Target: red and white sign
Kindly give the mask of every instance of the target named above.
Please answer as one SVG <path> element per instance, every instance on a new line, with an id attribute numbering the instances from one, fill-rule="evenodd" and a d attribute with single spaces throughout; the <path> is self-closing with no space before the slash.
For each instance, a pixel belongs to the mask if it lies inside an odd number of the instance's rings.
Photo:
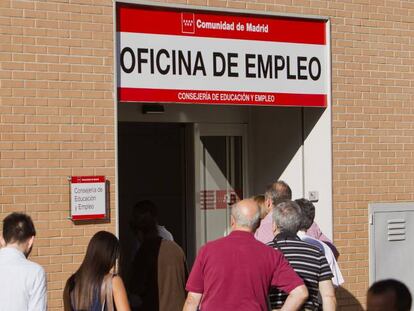
<path id="1" fill-rule="evenodd" d="M 71 176 L 71 216 L 72 220 L 81 220 L 104 219 L 106 216 L 106 181 L 104 176 Z"/>
<path id="2" fill-rule="evenodd" d="M 239 195 L 240 191 L 236 191 L 234 190 L 230 191 L 226 190 L 205 190 L 200 192 L 200 203 L 201 209 L 225 209 L 239 201 L 241 196 Z"/>
<path id="3" fill-rule="evenodd" d="M 120 102 L 161 102 L 211 104 L 290 106 L 310 106 L 327 107 L 330 78 L 329 44 L 326 21 L 319 20 L 212 12 L 171 9 L 118 4 L 117 9 L 118 55 L 118 93 Z"/>
<path id="4" fill-rule="evenodd" d="M 183 13 L 185 12 L 181 13 L 182 29 L 182 33 L 194 34 L 195 32 L 195 14 L 193 13 Z"/>

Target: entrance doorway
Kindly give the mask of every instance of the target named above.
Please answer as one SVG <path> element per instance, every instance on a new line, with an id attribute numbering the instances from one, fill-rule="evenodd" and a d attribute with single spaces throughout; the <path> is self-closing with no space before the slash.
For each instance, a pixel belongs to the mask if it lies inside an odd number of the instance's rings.
<path id="1" fill-rule="evenodd" d="M 186 251 L 187 244 L 185 191 L 186 187 L 185 170 L 186 157 L 185 148 L 185 124 L 171 123 L 152 123 L 118 122 L 118 167 L 119 189 L 119 235 L 123 256 L 126 261 L 134 256 L 133 252 L 137 250 L 135 238 L 129 224 L 133 206 L 140 200 L 150 200 L 157 206 L 159 224 L 165 226 L 172 234 L 176 242 Z"/>
<path id="2" fill-rule="evenodd" d="M 136 249 L 136 241 L 129 224 L 133 206 L 140 200 L 151 200 L 158 207 L 158 220 L 160 225 L 164 225 L 172 234 L 176 243 L 181 246 L 186 254 L 190 267 L 199 248 L 207 242 L 226 235 L 230 229 L 230 206 L 247 193 L 247 171 L 245 167 L 247 162 L 246 125 L 167 123 L 119 122 L 118 129 L 119 235 L 125 260 L 124 269 L 132 258 Z"/>

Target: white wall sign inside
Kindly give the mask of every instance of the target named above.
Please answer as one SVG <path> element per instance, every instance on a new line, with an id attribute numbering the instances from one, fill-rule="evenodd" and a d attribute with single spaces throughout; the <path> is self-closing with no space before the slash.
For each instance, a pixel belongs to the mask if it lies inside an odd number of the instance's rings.
<path id="1" fill-rule="evenodd" d="M 328 103 L 328 96 L 330 81 L 329 40 L 326 20 L 226 13 L 222 12 L 194 11 L 164 8 L 155 8 L 118 4 L 117 8 L 118 60 L 117 64 L 118 80 L 118 94 L 120 102 L 163 102 L 209 104 L 288 106 L 307 106 L 326 107 Z"/>
<path id="2" fill-rule="evenodd" d="M 106 180 L 104 176 L 72 176 L 70 180 L 71 182 L 71 220 L 81 220 L 104 219 L 106 216 Z"/>

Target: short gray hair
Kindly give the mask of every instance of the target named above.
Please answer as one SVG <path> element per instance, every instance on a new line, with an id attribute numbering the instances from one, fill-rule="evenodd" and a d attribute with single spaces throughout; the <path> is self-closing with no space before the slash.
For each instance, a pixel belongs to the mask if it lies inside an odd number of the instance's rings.
<path id="1" fill-rule="evenodd" d="M 273 219 L 279 231 L 288 231 L 293 233 L 297 233 L 301 226 L 302 220 L 302 215 L 300 206 L 296 202 L 289 200 L 283 200 L 274 207 L 273 212 Z"/>
<path id="2" fill-rule="evenodd" d="M 235 204 L 234 204 L 231 209 L 231 214 L 233 217 L 236 225 L 240 227 L 248 228 L 252 230 L 255 230 L 258 226 L 260 219 L 260 210 L 257 205 L 257 207 L 256 212 L 252 215 L 246 215 L 246 213 L 243 213 L 241 208 L 240 207 L 240 202 Z"/>

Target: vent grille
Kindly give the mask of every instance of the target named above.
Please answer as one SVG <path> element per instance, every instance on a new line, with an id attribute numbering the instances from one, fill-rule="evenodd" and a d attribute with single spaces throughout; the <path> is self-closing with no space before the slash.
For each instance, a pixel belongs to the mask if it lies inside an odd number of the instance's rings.
<path id="1" fill-rule="evenodd" d="M 406 223 L 405 219 L 390 219 L 392 220 L 388 220 L 388 241 L 402 241 L 406 239 Z"/>

